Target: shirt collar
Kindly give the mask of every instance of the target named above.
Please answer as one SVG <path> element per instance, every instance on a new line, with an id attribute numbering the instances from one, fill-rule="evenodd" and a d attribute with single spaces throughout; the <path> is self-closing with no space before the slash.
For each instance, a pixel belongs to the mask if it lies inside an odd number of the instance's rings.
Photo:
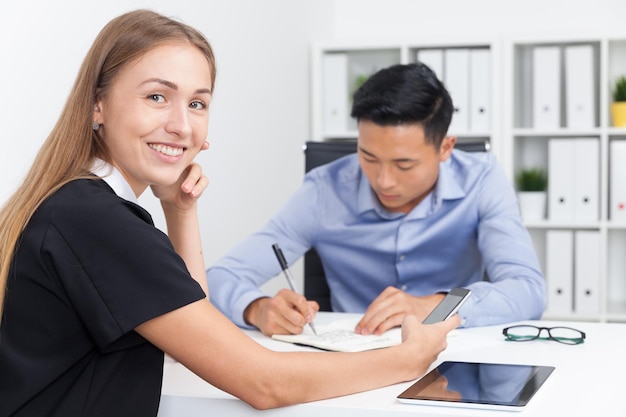
<path id="1" fill-rule="evenodd" d="M 442 200 L 451 200 L 463 198 L 466 194 L 463 188 L 455 176 L 456 172 L 452 165 L 458 162 L 456 162 L 452 154 L 451 157 L 446 161 L 440 163 L 439 177 L 433 193 L 436 201 L 433 202 L 436 207 L 440 207 Z"/>
<path id="2" fill-rule="evenodd" d="M 112 165 L 103 160 L 96 158 L 92 167 L 91 172 L 95 175 L 103 179 L 113 190 L 118 196 L 128 201 L 138 204 L 138 200 L 131 187 L 120 172 Z"/>
<path id="3" fill-rule="evenodd" d="M 372 211 L 382 218 L 387 219 L 396 219 L 405 215 L 402 213 L 389 212 L 381 205 L 376 195 L 372 189 L 366 176 L 360 170 L 360 176 L 358 194 L 358 213 L 363 214 Z"/>
<path id="4" fill-rule="evenodd" d="M 467 195 L 455 177 L 452 165 L 453 157 L 439 164 L 439 177 L 432 192 L 417 206 L 407 215 L 411 218 L 422 218 L 438 210 L 441 206 L 443 200 L 452 200 L 462 198 Z M 374 211 L 383 218 L 392 219 L 403 216 L 405 214 L 389 212 L 382 206 L 371 188 L 367 178 L 360 170 L 360 177 L 358 195 L 358 211 L 361 215 L 368 211 Z"/>

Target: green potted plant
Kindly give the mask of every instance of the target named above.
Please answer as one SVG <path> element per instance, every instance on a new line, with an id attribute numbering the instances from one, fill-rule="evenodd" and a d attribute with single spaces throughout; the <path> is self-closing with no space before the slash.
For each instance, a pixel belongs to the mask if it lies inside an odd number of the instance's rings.
<path id="1" fill-rule="evenodd" d="M 532 168 L 524 168 L 516 175 L 515 179 L 518 192 L 518 198 L 521 214 L 524 220 L 541 220 L 545 218 L 546 206 L 546 193 L 548 182 L 547 176 L 545 170 L 541 168 L 536 167 Z"/>
<path id="2" fill-rule="evenodd" d="M 525 168 L 520 171 L 516 177 L 516 184 L 519 191 L 523 192 L 527 192 L 546 191 L 547 187 L 547 176 L 544 170 L 540 168 Z"/>
<path id="3" fill-rule="evenodd" d="M 613 102 L 611 108 L 612 117 L 614 126 L 626 126 L 626 76 L 621 76 L 616 79 L 613 85 L 612 90 L 612 94 Z"/>

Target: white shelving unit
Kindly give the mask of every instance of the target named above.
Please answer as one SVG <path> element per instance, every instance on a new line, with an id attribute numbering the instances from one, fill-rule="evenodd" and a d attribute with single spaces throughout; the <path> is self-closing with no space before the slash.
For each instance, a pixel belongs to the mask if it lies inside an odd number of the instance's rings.
<path id="1" fill-rule="evenodd" d="M 626 140 L 626 128 L 612 128 L 610 110 L 611 99 L 610 86 L 618 76 L 626 74 L 626 34 L 622 37 L 594 36 L 535 36 L 527 38 L 457 39 L 451 38 L 430 40 L 426 42 L 405 41 L 393 43 L 359 42 L 315 44 L 312 48 L 311 94 L 312 104 L 311 140 L 318 141 L 357 138 L 356 127 L 349 117 L 350 96 L 356 88 L 354 83 L 361 74 L 369 75 L 377 70 L 394 64 L 416 62 L 418 51 L 434 49 L 484 49 L 489 51 L 490 59 L 490 103 L 491 115 L 489 128 L 481 131 L 461 130 L 454 132 L 460 140 L 488 139 L 494 152 L 511 180 L 523 168 L 538 166 L 549 171 L 549 140 L 594 138 L 598 144 L 598 188 L 597 215 L 594 219 L 578 220 L 549 218 L 525 223 L 534 242 L 550 291 L 554 290 L 557 277 L 546 274 L 547 263 L 555 260 L 547 254 L 547 236 L 554 231 L 571 232 L 573 240 L 587 232 L 595 232 L 599 248 L 599 259 L 592 271 L 598 270 L 596 276 L 587 268 L 583 278 L 576 276 L 577 263 L 574 248 L 563 248 L 563 253 L 571 253 L 571 310 L 565 311 L 549 307 L 544 317 L 550 319 L 626 322 L 626 221 L 618 222 L 610 218 L 610 142 Z M 591 50 L 593 77 L 594 124 L 584 127 L 567 127 L 566 82 L 561 81 L 560 103 L 561 107 L 559 125 L 548 129 L 533 127 L 533 50 L 538 47 L 553 47 L 558 50 L 561 80 L 565 72 L 565 50 L 572 46 L 584 46 Z M 324 129 L 324 85 L 326 78 L 337 74 L 324 74 L 324 58 L 334 54 L 343 54 L 346 71 L 339 84 L 345 89 L 345 129 Z M 581 308 L 584 299 L 595 298 L 598 304 Z M 578 260 L 587 258 L 579 255 Z M 585 288 L 589 283 L 593 288 Z"/>
<path id="2" fill-rule="evenodd" d="M 592 156 L 575 163 L 574 169 L 580 172 L 596 167 L 597 172 L 589 172 L 588 175 L 597 177 L 597 216 L 592 219 L 562 219 L 550 215 L 550 206 L 544 221 L 526 222 L 541 261 L 548 285 L 548 307 L 545 318 L 602 321 L 626 321 L 626 225 L 612 221 L 609 211 L 610 192 L 609 181 L 610 142 L 620 140 L 626 140 L 626 128 L 612 128 L 609 111 L 611 102 L 610 85 L 618 75 L 626 74 L 626 38 L 582 37 L 517 39 L 508 41 L 504 56 L 505 74 L 503 89 L 506 99 L 505 108 L 502 161 L 512 179 L 522 168 L 541 167 L 548 172 L 556 159 L 564 159 L 566 155 L 549 155 L 549 141 L 571 139 L 576 142 L 589 138 L 596 139 L 599 147 L 598 161 L 594 162 Z M 565 52 L 569 47 L 586 46 L 591 50 L 593 77 L 594 124 L 586 127 L 567 127 L 567 90 L 565 82 L 561 81 L 560 101 L 561 105 L 559 126 L 550 129 L 533 127 L 532 106 L 533 102 L 532 73 L 534 48 L 554 47 L 560 51 L 559 63 L 562 77 L 567 76 L 567 65 L 565 61 Z M 572 287 L 566 291 L 571 307 L 568 311 L 561 308 L 551 308 L 551 301 L 561 297 L 562 268 L 550 268 L 549 263 L 556 264 L 564 255 L 566 260 L 569 253 L 574 264 L 568 284 Z M 593 231 L 599 238 L 599 259 L 597 263 L 588 260 L 594 256 L 576 252 L 575 236 Z M 574 247 L 548 248 L 548 235 L 555 231 L 571 232 L 574 237 Z M 591 262 L 591 271 L 582 272 L 576 262 Z M 549 187 L 558 187 L 557 180 L 548 175 Z M 584 299 L 595 299 L 590 308 Z M 553 204 L 548 197 L 548 205 Z"/>
<path id="3" fill-rule="evenodd" d="M 311 92 L 312 102 L 311 111 L 312 117 L 311 140 L 318 141 L 357 138 L 356 123 L 350 118 L 351 96 L 356 89 L 359 77 L 368 76 L 380 69 L 396 64 L 416 63 L 418 51 L 427 50 L 463 50 L 468 51 L 483 50 L 489 52 L 489 65 L 490 81 L 487 87 L 490 116 L 489 127 L 479 129 L 464 129 L 453 132 L 460 141 L 492 140 L 500 113 L 500 99 L 496 94 L 501 72 L 497 66 L 500 61 L 498 57 L 498 43 L 494 43 L 492 39 L 470 39 L 458 40 L 439 39 L 427 42 L 407 42 L 387 43 L 365 42 L 316 44 L 312 48 Z M 339 93 L 335 87 L 329 94 L 344 94 L 335 101 L 343 102 L 339 111 L 333 114 L 340 114 L 340 125 L 345 119 L 345 128 L 325 128 L 325 106 L 325 88 L 328 89 L 326 77 L 333 77 L 337 75 L 324 73 L 325 64 L 324 58 L 338 55 L 343 56 L 345 70 L 338 81 L 328 84 L 343 86 Z M 494 142 L 491 150 L 496 151 Z"/>

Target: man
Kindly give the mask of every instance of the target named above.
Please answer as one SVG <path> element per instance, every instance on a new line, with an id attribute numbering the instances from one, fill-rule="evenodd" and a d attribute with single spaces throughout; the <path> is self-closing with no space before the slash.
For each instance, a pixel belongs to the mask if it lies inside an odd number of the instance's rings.
<path id="1" fill-rule="evenodd" d="M 211 301 L 238 325 L 258 327 L 265 334 L 300 333 L 304 325 L 313 319 L 318 305 L 291 291 L 282 289 L 272 298 L 260 291 L 259 286 L 281 272 L 271 247 L 274 242 L 281 246 L 290 265 L 313 246 L 320 255 L 331 292 L 331 303 L 334 311 L 365 312 L 355 331 L 362 334 L 379 334 L 399 324 L 408 312 L 422 320 L 452 287 L 466 287 L 474 293 L 459 311 L 463 327 L 488 325 L 519 320 L 540 318 L 545 304 L 545 284 L 531 240 L 521 220 L 514 191 L 492 154 L 453 150 L 456 138 L 447 134 L 453 111 L 452 101 L 444 86 L 427 66 L 418 64 L 392 66 L 371 76 L 355 94 L 351 116 L 358 120 L 358 152 L 313 170 L 306 175 L 302 186 L 264 228 L 242 242 L 207 271 Z"/>

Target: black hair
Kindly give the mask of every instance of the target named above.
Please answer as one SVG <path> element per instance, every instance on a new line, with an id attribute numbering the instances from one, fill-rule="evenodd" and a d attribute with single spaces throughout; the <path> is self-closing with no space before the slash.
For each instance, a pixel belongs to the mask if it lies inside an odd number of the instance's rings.
<path id="1" fill-rule="evenodd" d="M 394 126 L 406 124 L 417 124 L 423 127 L 426 141 L 439 149 L 449 127 L 453 112 L 453 105 L 451 97 L 442 82 L 438 79 L 433 71 L 425 64 L 419 63 L 393 65 L 374 73 L 354 94 L 351 116 L 359 120 L 367 120 L 381 126 Z"/>

